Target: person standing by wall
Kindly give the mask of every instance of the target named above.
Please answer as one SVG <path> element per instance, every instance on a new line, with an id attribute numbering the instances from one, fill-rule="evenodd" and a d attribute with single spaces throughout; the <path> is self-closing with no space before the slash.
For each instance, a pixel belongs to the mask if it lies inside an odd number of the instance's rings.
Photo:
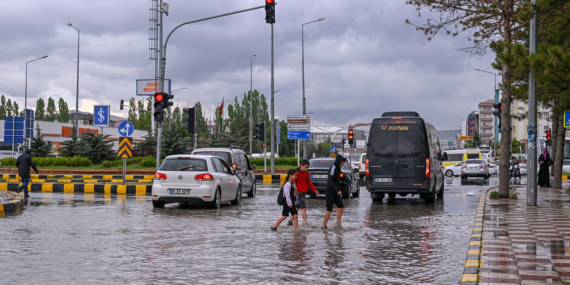
<path id="1" fill-rule="evenodd" d="M 550 187 L 550 186 L 549 168 L 552 163 L 551 159 L 546 147 L 545 146 L 542 153 L 539 158 L 539 167 L 540 165 L 538 176 L 538 185 L 541 187 Z"/>
<path id="2" fill-rule="evenodd" d="M 32 153 L 29 148 L 25 153 L 19 156 L 17 160 L 16 165 L 18 169 L 18 173 L 22 180 L 22 185 L 17 189 L 19 194 L 24 189 L 24 196 L 29 197 L 28 191 L 28 187 L 30 180 L 30 167 L 33 168 L 36 173 L 39 174 L 39 172 L 31 157 Z"/>

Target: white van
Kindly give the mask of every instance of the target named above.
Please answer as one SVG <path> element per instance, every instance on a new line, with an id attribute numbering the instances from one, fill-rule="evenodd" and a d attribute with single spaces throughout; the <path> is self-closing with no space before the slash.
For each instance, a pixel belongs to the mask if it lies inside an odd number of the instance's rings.
<path id="1" fill-rule="evenodd" d="M 361 154 L 360 159 L 359 177 L 362 179 L 364 176 L 365 178 L 366 158 L 366 154 L 365 152 Z"/>

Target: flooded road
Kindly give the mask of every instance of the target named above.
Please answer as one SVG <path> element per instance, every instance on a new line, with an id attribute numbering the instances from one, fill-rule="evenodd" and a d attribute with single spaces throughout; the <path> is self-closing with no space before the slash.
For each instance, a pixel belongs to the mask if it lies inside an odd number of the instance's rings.
<path id="1" fill-rule="evenodd" d="M 150 198 L 144 196 L 100 195 L 33 193 L 26 210 L 21 214 L 0 218 L 2 237 L 0 265 L 0 279 L 2 283 L 42 284 L 243 284 L 248 283 L 281 284 L 285 282 L 297 282 L 307 284 L 457 284 L 461 279 L 477 204 L 482 191 L 499 182 L 495 176 L 489 180 L 473 179 L 462 183 L 459 178 L 446 178 L 445 197 L 434 204 L 427 204 L 417 197 L 398 197 L 395 204 L 373 203 L 365 189 L 361 189 L 361 197 L 345 200 L 345 210 L 341 227 L 320 230 L 325 207 L 325 199 L 307 199 L 309 224 L 301 225 L 297 232 L 283 223 L 275 234 L 269 229 L 280 216 L 281 208 L 275 202 L 280 185 L 258 185 L 258 195 L 254 198 L 244 198 L 239 206 L 224 205 L 216 210 L 199 207 L 181 207 L 177 204 L 168 204 L 166 209 L 153 209 Z"/>

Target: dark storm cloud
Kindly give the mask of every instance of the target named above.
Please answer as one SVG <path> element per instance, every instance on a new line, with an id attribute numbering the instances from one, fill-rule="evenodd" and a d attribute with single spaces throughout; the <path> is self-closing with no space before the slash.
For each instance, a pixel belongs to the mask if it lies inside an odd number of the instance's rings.
<path id="1" fill-rule="evenodd" d="M 477 103 L 492 97 L 493 77 L 476 71 L 472 68 L 490 69 L 491 55 L 481 59 L 470 59 L 467 55 L 453 50 L 468 44 L 464 39 L 441 35 L 428 42 L 424 35 L 405 23 L 405 18 L 421 24 L 413 7 L 404 5 L 404 1 L 278 1 L 275 28 L 275 88 L 276 116 L 283 119 L 289 114 L 301 114 L 302 79 L 301 74 L 301 24 L 323 17 L 328 19 L 305 26 L 305 70 L 307 106 L 317 124 L 346 126 L 350 123 L 367 122 L 387 110 L 417 110 L 440 129 L 456 128 L 469 111 L 477 108 Z M 25 62 L 49 53 L 50 58 L 29 64 L 28 79 L 29 103 L 33 108 L 38 97 L 61 96 L 74 106 L 75 95 L 77 32 L 65 24 L 70 21 L 81 30 L 80 106 L 87 112 L 92 104 L 109 104 L 118 112 L 118 100 L 134 97 L 135 79 L 154 77 L 154 63 L 119 79 L 99 81 L 125 75 L 149 62 L 148 39 L 149 1 L 29 1 L 0 4 L 3 11 L 11 11 L 0 18 L 0 25 L 10 28 L 0 31 L 3 40 L 0 44 L 5 56 L 0 64 L 3 81 L 0 91 L 23 105 Z M 210 113 L 223 98 L 232 99 L 248 91 L 250 82 L 250 56 L 254 53 L 253 87 L 270 97 L 270 25 L 264 23 L 264 13 L 262 9 L 241 14 L 182 27 L 173 34 L 168 44 L 166 77 L 172 79 L 173 89 L 189 87 L 175 93 L 175 99 L 184 106 L 200 100 Z M 263 4 L 263 1 L 192 1 L 170 0 L 170 16 L 164 18 L 164 37 L 179 23 Z"/>

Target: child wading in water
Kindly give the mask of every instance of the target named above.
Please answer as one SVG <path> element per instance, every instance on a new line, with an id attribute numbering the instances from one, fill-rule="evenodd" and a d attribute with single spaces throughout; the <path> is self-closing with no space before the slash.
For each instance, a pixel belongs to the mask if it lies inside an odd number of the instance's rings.
<path id="1" fill-rule="evenodd" d="M 291 214 L 294 222 L 295 230 L 298 230 L 298 219 L 296 205 L 295 205 L 297 193 L 296 186 L 294 182 L 297 177 L 297 171 L 294 169 L 289 169 L 287 173 L 286 181 L 282 188 L 284 197 L 286 201 L 284 201 L 283 205 L 282 215 L 271 229 L 273 231 L 277 231 L 277 227 Z"/>
<path id="2" fill-rule="evenodd" d="M 297 179 L 295 183 L 297 187 L 297 193 L 298 191 L 297 199 L 298 211 L 300 211 L 303 222 L 306 223 L 307 221 L 307 208 L 305 200 L 305 196 L 307 195 L 310 189 L 317 196 L 320 194 L 312 183 L 310 178 L 310 174 L 308 171 L 310 164 L 309 160 L 303 160 L 300 167 L 297 170 Z M 293 225 L 293 218 L 292 218 L 287 222 L 288 227 Z"/>

